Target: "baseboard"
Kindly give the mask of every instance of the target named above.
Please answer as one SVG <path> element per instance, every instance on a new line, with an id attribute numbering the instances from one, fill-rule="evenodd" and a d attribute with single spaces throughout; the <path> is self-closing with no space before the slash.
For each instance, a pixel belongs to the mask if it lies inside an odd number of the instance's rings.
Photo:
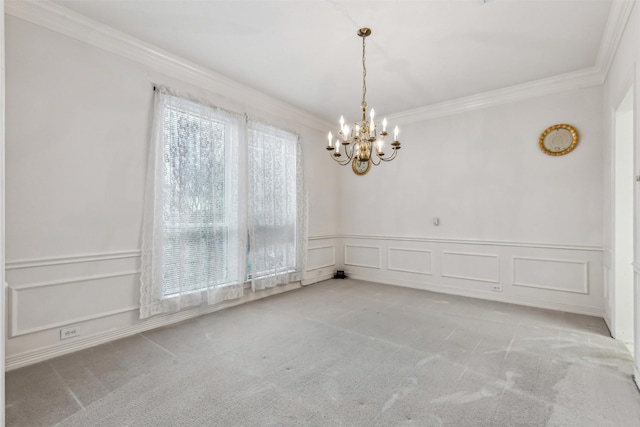
<path id="1" fill-rule="evenodd" d="M 431 283 L 419 282 L 421 283 L 402 280 L 378 279 L 356 274 L 349 274 L 349 277 L 353 279 L 404 287 L 425 290 L 440 293 L 456 295 L 486 300 L 494 301 L 540 308 L 586 315 L 598 317 L 604 317 L 604 312 L 603 308 L 597 307 L 587 307 L 542 300 L 532 298 L 507 296 L 499 293 L 483 291 L 476 291 Z"/>
<path id="2" fill-rule="evenodd" d="M 333 278 L 333 272 L 331 272 L 331 273 L 319 275 L 314 277 L 308 277 L 303 280 L 302 283 L 303 286 L 307 286 L 313 284 Z M 308 272 L 307 275 L 309 274 Z"/>
<path id="3" fill-rule="evenodd" d="M 603 316 L 604 321 L 609 333 L 609 336 L 613 338 L 612 328 L 608 313 L 607 313 L 605 309 L 604 318 Z"/>
<path id="4" fill-rule="evenodd" d="M 239 299 L 233 300 L 210 306 L 200 306 L 196 308 L 174 313 L 152 317 L 134 325 L 100 333 L 85 337 L 81 337 L 49 346 L 5 357 L 5 371 L 9 371 L 74 352 L 103 344 L 112 341 L 130 336 L 160 327 L 169 325 L 193 318 L 281 293 L 301 288 L 302 284 L 297 282 L 286 285 L 280 286 L 255 293 L 251 292 Z M 326 280 L 319 277 L 318 279 Z"/>
<path id="5" fill-rule="evenodd" d="M 637 388 L 638 392 L 640 392 L 640 373 L 637 366 L 634 363 L 634 373 L 633 378 Z"/>

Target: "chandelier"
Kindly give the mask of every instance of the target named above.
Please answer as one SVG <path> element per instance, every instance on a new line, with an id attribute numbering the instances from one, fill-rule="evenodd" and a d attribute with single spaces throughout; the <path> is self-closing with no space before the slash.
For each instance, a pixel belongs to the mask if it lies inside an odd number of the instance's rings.
<path id="1" fill-rule="evenodd" d="M 327 149 L 334 160 L 341 165 L 352 164 L 353 171 L 358 175 L 363 175 L 368 172 L 372 164 L 376 166 L 384 162 L 394 160 L 401 145 L 398 139 L 399 129 L 395 125 L 393 140 L 390 145 L 391 153 L 385 156 L 385 139 L 388 135 L 386 117 L 382 122 L 382 131 L 378 132 L 374 119 L 376 111 L 372 108 L 367 121 L 366 84 L 366 62 L 365 49 L 366 45 L 365 40 L 371 33 L 370 28 L 360 28 L 356 34 L 362 38 L 362 55 L 363 75 L 362 102 L 360 106 L 362 111 L 362 120 L 353 124 L 351 128 L 345 124 L 344 117 L 340 116 L 340 128 L 334 144 L 332 132 L 329 132 Z"/>

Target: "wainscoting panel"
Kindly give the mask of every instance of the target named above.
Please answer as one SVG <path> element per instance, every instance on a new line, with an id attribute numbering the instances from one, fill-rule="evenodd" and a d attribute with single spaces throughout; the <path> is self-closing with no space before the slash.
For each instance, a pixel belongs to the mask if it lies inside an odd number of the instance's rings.
<path id="1" fill-rule="evenodd" d="M 445 252 L 442 253 L 442 276 L 444 277 L 491 283 L 499 283 L 499 260 L 498 255 L 477 253 L 455 252 Z"/>
<path id="2" fill-rule="evenodd" d="M 388 258 L 387 266 L 388 270 L 409 273 L 414 273 L 418 274 L 431 275 L 432 256 L 432 251 L 430 250 L 401 248 L 397 247 L 388 248 L 387 260 Z"/>
<path id="3" fill-rule="evenodd" d="M 381 269 L 381 250 L 380 246 L 347 245 L 345 245 L 344 248 L 345 260 L 344 262 L 345 266 L 367 267 L 377 269 Z"/>
<path id="4" fill-rule="evenodd" d="M 337 268 L 337 261 L 341 256 L 341 247 L 337 243 L 340 239 L 334 235 L 316 236 L 309 238 L 309 244 L 307 250 L 307 265 L 305 279 L 301 282 L 305 286 L 332 278 Z"/>
<path id="5" fill-rule="evenodd" d="M 312 247 L 308 248 L 307 271 L 311 271 L 325 268 L 334 267 L 336 263 L 335 245 L 327 245 L 325 246 Z"/>
<path id="6" fill-rule="evenodd" d="M 60 327 L 91 321 L 138 309 L 140 280 L 140 250 L 91 253 L 34 259 L 10 261 L 6 263 L 6 278 L 9 285 L 9 334 L 12 339 L 37 332 L 49 330 L 51 334 L 57 334 Z"/>
<path id="7" fill-rule="evenodd" d="M 453 294 L 598 316 L 605 314 L 604 291 L 603 251 L 601 247 L 520 242 L 506 242 L 454 239 L 438 239 L 411 237 L 349 235 L 342 238 L 345 250 L 345 272 L 351 278 Z"/>
<path id="8" fill-rule="evenodd" d="M 524 257 L 513 257 L 513 285 L 551 290 L 588 294 L 588 261 L 581 261 Z"/>
<path id="9" fill-rule="evenodd" d="M 88 276 L 71 278 L 65 281 L 59 281 L 36 283 L 11 287 L 11 333 L 12 337 L 90 320 L 130 310 L 136 310 L 138 306 L 140 277 L 138 271 L 128 271 L 104 275 Z"/>
<path id="10" fill-rule="evenodd" d="M 335 269 L 344 269 L 350 278 L 486 299 L 599 316 L 604 314 L 604 294 L 605 272 L 602 248 L 530 243 L 453 240 L 379 236 L 318 236 L 309 239 L 306 285 L 331 278 Z M 205 306 L 171 315 L 140 321 L 137 312 L 139 285 L 139 251 L 130 251 L 8 262 L 6 270 L 10 296 L 9 323 L 11 337 L 7 342 L 7 365 L 10 369 L 38 362 L 59 355 L 226 307 L 299 287 L 300 283 L 262 293 L 248 293 L 242 299 L 211 307 Z M 81 336 L 61 341 L 58 330 L 62 327 L 78 325 Z M 607 296 L 612 297 L 613 290 L 609 288 Z"/>

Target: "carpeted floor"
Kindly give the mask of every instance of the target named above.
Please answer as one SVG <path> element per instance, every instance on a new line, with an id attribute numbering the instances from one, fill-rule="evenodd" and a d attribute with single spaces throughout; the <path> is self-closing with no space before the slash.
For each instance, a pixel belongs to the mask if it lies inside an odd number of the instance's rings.
<path id="1" fill-rule="evenodd" d="M 350 280 L 333 280 L 215 313 L 10 372 L 6 376 L 6 417 L 8 426 L 60 425 L 65 426 L 353 426 L 636 426 L 640 425 L 640 395 L 632 382 L 632 359 L 625 346 L 610 338 L 602 319 Z"/>

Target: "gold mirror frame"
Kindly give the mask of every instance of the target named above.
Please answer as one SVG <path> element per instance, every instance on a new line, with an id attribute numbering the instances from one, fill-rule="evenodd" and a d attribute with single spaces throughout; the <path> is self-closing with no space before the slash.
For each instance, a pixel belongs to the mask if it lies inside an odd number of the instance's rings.
<path id="1" fill-rule="evenodd" d="M 568 153 L 574 149 L 578 142 L 578 134 L 576 130 L 571 126 L 566 124 L 556 124 L 546 129 L 540 136 L 538 142 L 540 150 L 544 152 L 545 154 L 553 156 L 559 156 L 564 155 Z M 556 152 L 548 150 L 544 145 L 544 141 L 547 135 L 553 131 L 558 129 L 563 129 L 567 130 L 571 133 L 572 141 L 570 145 L 565 149 L 561 151 Z"/>

